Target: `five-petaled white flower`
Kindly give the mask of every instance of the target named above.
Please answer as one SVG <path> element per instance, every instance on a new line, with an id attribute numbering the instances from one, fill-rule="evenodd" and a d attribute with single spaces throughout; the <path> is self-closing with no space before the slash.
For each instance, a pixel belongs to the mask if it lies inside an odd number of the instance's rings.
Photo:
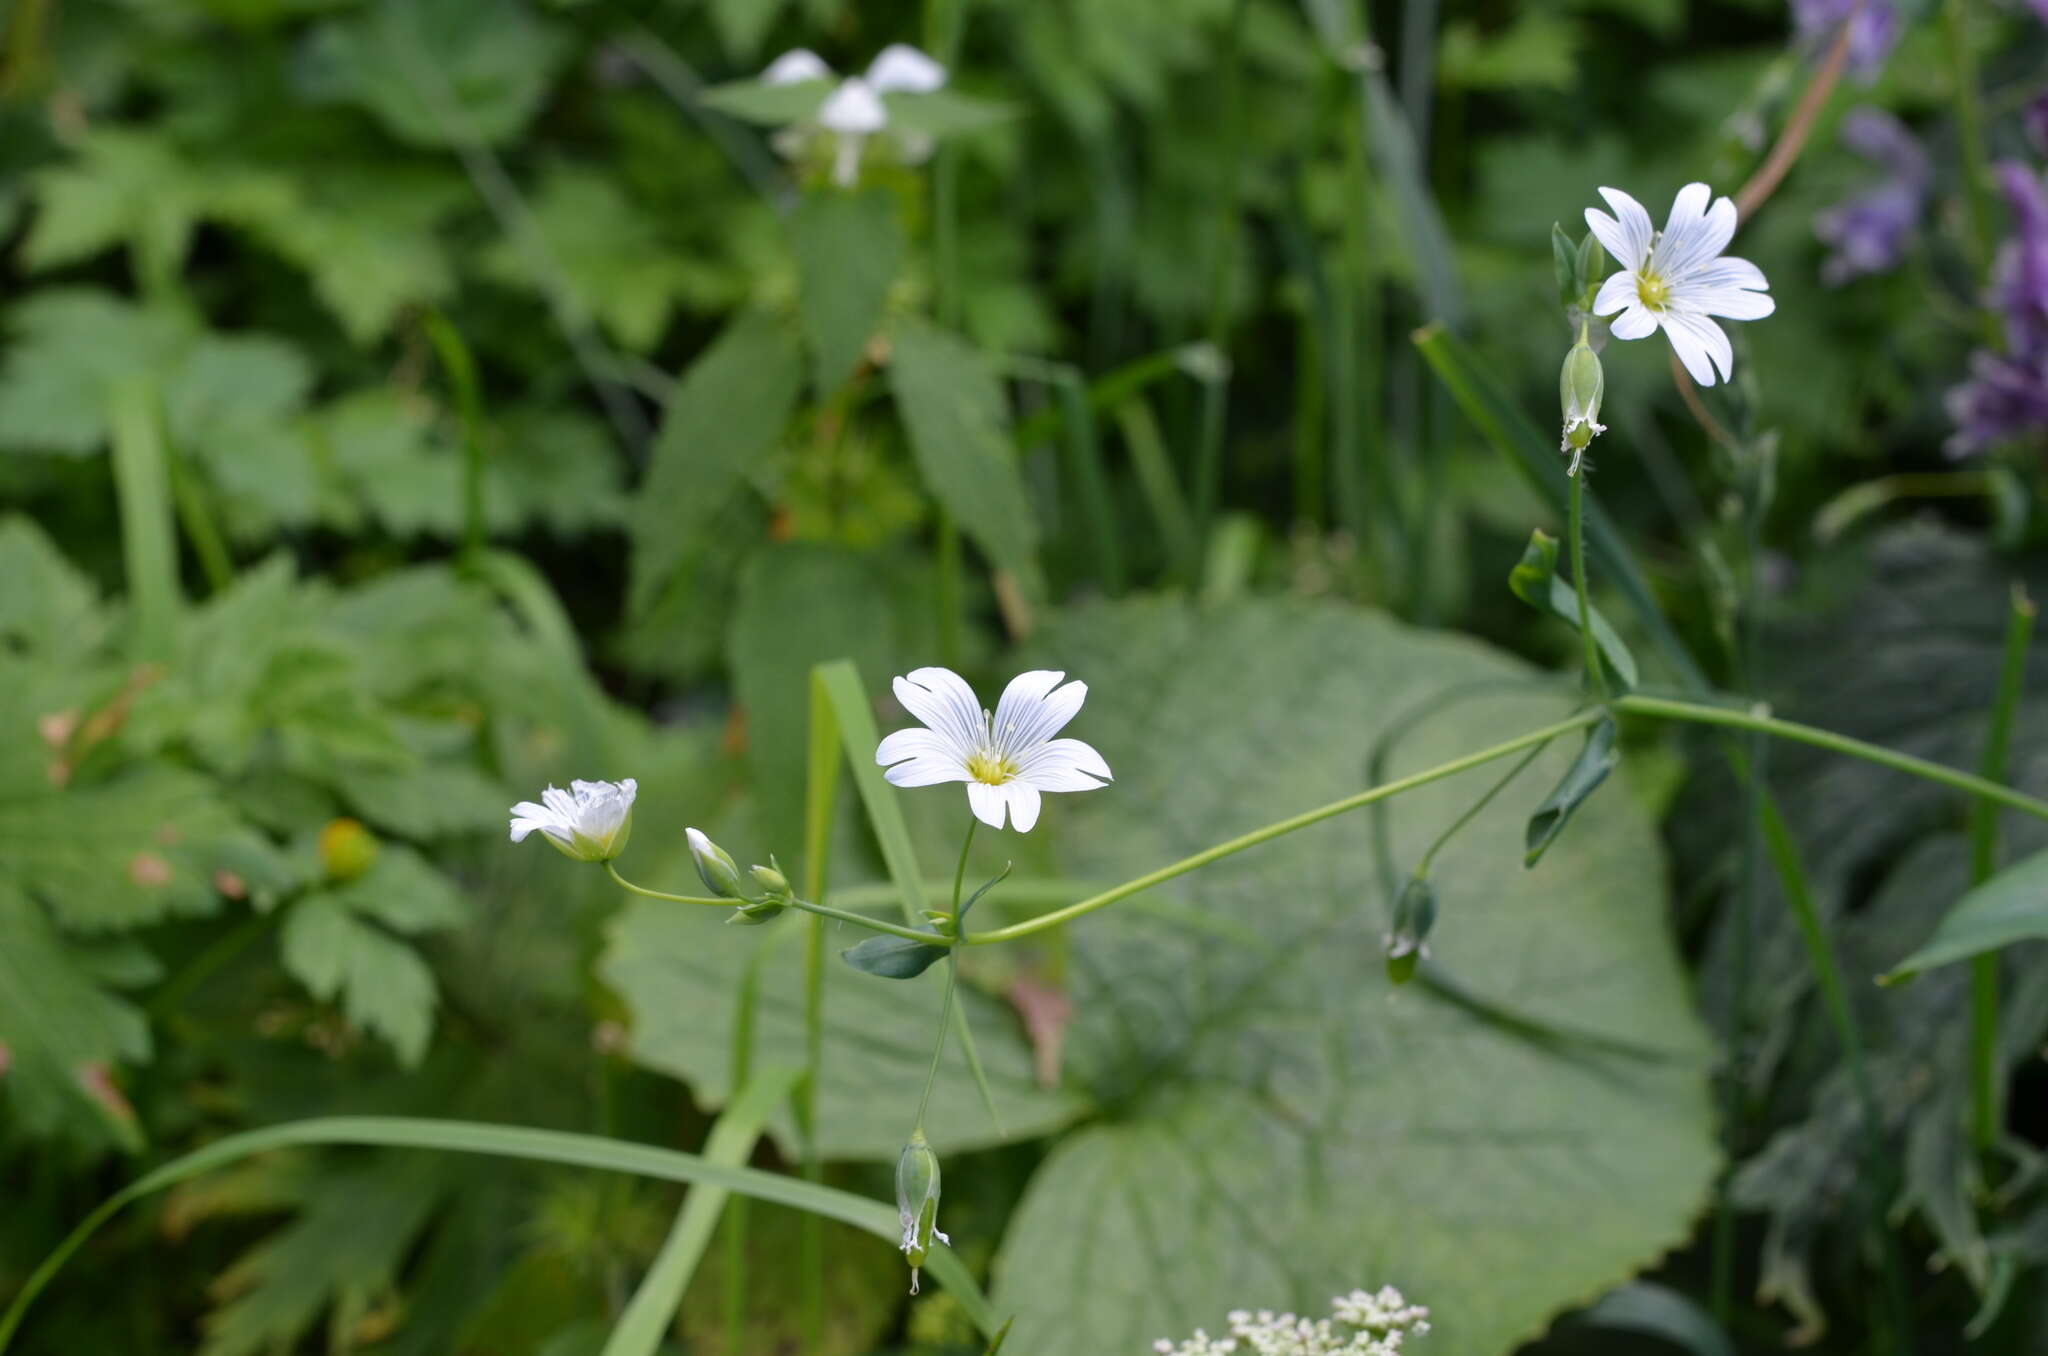
<path id="1" fill-rule="evenodd" d="M 1624 269 L 1606 279 L 1592 306 L 1596 316 L 1621 312 L 1610 324 L 1611 334 L 1622 340 L 1642 338 L 1662 327 L 1680 360 L 1696 382 L 1705 387 L 1731 375 L 1733 356 L 1728 336 L 1709 317 L 1754 321 L 1774 311 L 1765 276 L 1752 262 L 1723 254 L 1737 227 L 1737 208 L 1727 196 L 1712 201 L 1708 185 L 1692 182 L 1678 193 L 1663 232 L 1655 231 L 1647 211 L 1628 194 L 1605 186 L 1599 190 L 1619 218 L 1588 208 L 1584 214 L 1589 228 Z"/>
<path id="2" fill-rule="evenodd" d="M 855 183 L 866 140 L 887 128 L 890 116 L 881 96 L 890 93 L 929 93 L 944 87 L 949 76 L 944 66 L 914 47 L 899 43 L 883 48 L 862 75 L 845 78 L 820 104 L 815 115 L 816 126 L 835 137 L 834 180 L 844 188 Z M 831 67 L 809 49 L 794 49 L 774 59 L 761 75 L 763 85 L 782 86 L 832 79 Z M 799 124 L 776 142 L 787 154 L 800 155 L 809 139 L 809 129 Z M 930 150 L 929 139 L 905 133 L 897 138 L 902 144 L 906 160 L 922 159 Z"/>
<path id="3" fill-rule="evenodd" d="M 542 803 L 520 802 L 511 808 L 510 839 L 518 843 L 538 829 L 552 845 L 573 859 L 585 862 L 608 862 L 624 849 L 630 832 L 632 810 L 638 783 L 630 777 L 618 783 L 573 780 L 569 792 L 549 786 L 542 793 Z"/>
<path id="4" fill-rule="evenodd" d="M 1092 790 L 1113 779 L 1107 763 L 1093 747 L 1078 739 L 1054 737 L 1081 708 L 1088 690 L 1080 680 L 1061 685 L 1063 671 L 1028 671 L 1010 681 L 991 716 L 962 677 L 943 667 L 925 667 L 894 680 L 894 691 L 901 704 L 927 727 L 900 730 L 882 739 L 875 756 L 890 783 L 904 788 L 965 781 L 972 814 L 991 827 L 1003 828 L 1006 809 L 1011 827 L 1028 832 L 1040 817 L 1041 793 Z"/>

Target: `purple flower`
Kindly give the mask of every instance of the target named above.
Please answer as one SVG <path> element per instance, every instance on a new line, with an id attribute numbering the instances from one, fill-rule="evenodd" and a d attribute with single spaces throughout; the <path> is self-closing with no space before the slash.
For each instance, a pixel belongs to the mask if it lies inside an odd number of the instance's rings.
<path id="1" fill-rule="evenodd" d="M 2038 152 L 2048 156 L 2048 90 L 2032 98 L 2023 111 L 2022 120 L 2027 136 Z"/>
<path id="2" fill-rule="evenodd" d="M 1946 406 L 1956 429 L 1944 446 L 1949 456 L 1957 458 L 1979 453 L 2031 430 L 2048 429 L 2048 350 L 2027 359 L 2009 358 L 1981 350 L 1972 354 L 1969 381 L 1947 393 Z"/>
<path id="3" fill-rule="evenodd" d="M 1866 107 L 1852 111 L 1842 123 L 1841 138 L 1844 144 L 1885 171 L 1884 177 L 1814 218 L 1815 234 L 1834 251 L 1822 266 L 1822 278 L 1831 286 L 1839 286 L 1861 276 L 1886 272 L 1897 266 L 1920 220 L 1930 171 L 1925 151 L 1902 123 L 1878 109 Z"/>
<path id="4" fill-rule="evenodd" d="M 1839 25 L 1846 20 L 1851 23 L 1847 59 L 1850 71 L 1866 84 L 1874 80 L 1885 64 L 1900 36 L 1900 19 L 1892 0 L 1864 0 L 1859 9 L 1856 0 L 1792 0 L 1794 27 L 1800 43 L 1815 52 L 1824 52 L 1834 39 Z"/>
<path id="5" fill-rule="evenodd" d="M 1993 301 L 2004 314 L 2009 350 L 2016 355 L 2033 356 L 2048 352 L 2048 183 L 2021 164 L 2007 160 L 1997 166 L 2000 182 L 2015 219 L 2015 234 L 2001 249 L 1993 280 Z"/>
<path id="6" fill-rule="evenodd" d="M 1972 355 L 1969 380 L 1949 393 L 1946 405 L 1958 431 L 1946 443 L 1950 456 L 1967 456 L 2031 431 L 2048 431 L 2048 182 L 2022 165 L 2003 161 L 1997 171 L 2015 221 L 2015 234 L 2001 248 L 1993 283 L 1992 301 L 2004 315 L 2007 355 L 1980 350 Z"/>

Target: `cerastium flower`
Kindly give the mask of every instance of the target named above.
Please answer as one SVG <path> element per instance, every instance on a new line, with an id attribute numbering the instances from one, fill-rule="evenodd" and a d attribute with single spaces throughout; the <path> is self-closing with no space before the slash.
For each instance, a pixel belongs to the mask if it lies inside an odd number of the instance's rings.
<path id="1" fill-rule="evenodd" d="M 571 858 L 583 862 L 607 862 L 618 856 L 628 841 L 637 782 L 630 778 L 617 783 L 573 780 L 569 792 L 549 786 L 542 793 L 541 803 L 521 802 L 511 807 L 510 838 L 516 844 L 538 829 L 552 845 Z"/>
<path id="2" fill-rule="evenodd" d="M 1727 196 L 1712 201 L 1708 185 L 1694 182 L 1679 191 L 1663 231 L 1657 231 L 1643 206 L 1625 192 L 1604 187 L 1599 190 L 1617 216 L 1588 208 L 1584 215 L 1589 228 L 1623 268 L 1603 282 L 1592 307 L 1596 316 L 1616 315 L 1609 328 L 1615 339 L 1642 339 L 1662 327 L 1682 364 L 1701 387 L 1731 375 L 1734 355 L 1728 337 L 1710 317 L 1752 321 L 1772 314 L 1774 306 L 1765 277 L 1752 262 L 1723 254 L 1737 227 L 1737 208 Z"/>
<path id="3" fill-rule="evenodd" d="M 1228 1314 L 1229 1333 L 1215 1338 L 1198 1329 L 1193 1338 L 1177 1344 L 1165 1338 L 1154 1343 L 1153 1351 L 1163 1356 L 1397 1356 L 1407 1337 L 1428 1334 L 1428 1308 L 1411 1304 L 1392 1286 L 1373 1292 L 1359 1290 L 1331 1299 L 1332 1316 L 1315 1320 L 1289 1313 L 1237 1310 Z"/>
<path id="4" fill-rule="evenodd" d="M 992 714 L 981 706 L 971 687 L 958 674 L 941 667 L 925 667 L 893 680 L 897 700 L 925 726 L 897 731 L 882 739 L 875 756 L 890 783 L 904 788 L 965 781 L 971 811 L 982 822 L 1000 830 L 1007 820 L 1019 833 L 1031 830 L 1040 815 L 1041 793 L 1093 790 L 1113 779 L 1107 763 L 1091 745 L 1076 739 L 1054 737 L 1081 708 L 1088 690 L 1080 680 L 1063 684 L 1061 671 L 1028 671 L 1010 681 Z"/>

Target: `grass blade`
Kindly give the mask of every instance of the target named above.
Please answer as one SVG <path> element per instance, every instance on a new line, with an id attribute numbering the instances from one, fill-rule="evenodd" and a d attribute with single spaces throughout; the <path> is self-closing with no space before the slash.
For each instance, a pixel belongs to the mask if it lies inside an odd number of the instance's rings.
<path id="1" fill-rule="evenodd" d="M 731 1193 L 710 1183 L 693 1186 L 663 1246 L 602 1349 L 602 1356 L 655 1356 L 681 1304 L 691 1278 Z M 783 1068 L 768 1071 L 748 1081 L 711 1127 L 702 1156 L 706 1163 L 722 1167 L 739 1167 L 750 1157 L 769 1116 L 797 1082 L 802 1071 Z"/>
<path id="2" fill-rule="evenodd" d="M 126 582 L 134 620 L 132 641 L 137 659 L 168 659 L 181 603 L 171 491 L 156 388 L 148 378 L 136 378 L 117 385 L 111 393 L 109 414 L 113 473 L 118 501 Z"/>
<path id="3" fill-rule="evenodd" d="M 291 1147 L 343 1145 L 472 1153 L 625 1173 L 674 1182 L 708 1184 L 733 1193 L 835 1219 L 895 1244 L 901 1233 L 895 1205 L 763 1170 L 717 1164 L 690 1153 L 587 1134 L 454 1120 L 367 1116 L 320 1118 L 294 1122 L 229 1136 L 159 1167 L 134 1182 L 98 1207 L 32 1273 L 0 1320 L 0 1354 L 5 1352 L 35 1299 L 97 1230 L 126 1206 L 162 1190 L 260 1153 Z M 952 1292 L 980 1331 L 991 1334 L 999 1327 L 993 1310 L 962 1260 L 949 1248 L 934 1246 L 925 1266 Z"/>

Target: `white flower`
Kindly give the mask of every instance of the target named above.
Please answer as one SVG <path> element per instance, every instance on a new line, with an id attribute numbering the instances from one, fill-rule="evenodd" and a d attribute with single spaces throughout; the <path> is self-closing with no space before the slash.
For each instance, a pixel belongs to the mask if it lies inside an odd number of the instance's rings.
<path id="1" fill-rule="evenodd" d="M 573 781 L 568 792 L 549 786 L 542 793 L 542 803 L 520 802 L 511 808 L 510 841 L 521 842 L 534 830 L 540 830 L 551 844 L 576 861 L 603 862 L 615 858 L 625 847 L 630 831 L 632 810 L 638 783 L 630 777 L 618 783 Z"/>
<path id="2" fill-rule="evenodd" d="M 1728 337 L 1709 317 L 1752 321 L 1772 314 L 1774 306 L 1765 277 L 1751 261 L 1722 255 L 1737 227 L 1737 209 L 1727 196 L 1712 201 L 1708 185 L 1692 182 L 1678 193 L 1663 232 L 1654 231 L 1648 212 L 1628 194 L 1604 186 L 1599 190 L 1620 219 L 1590 208 L 1584 214 L 1589 228 L 1625 270 L 1608 277 L 1595 298 L 1593 312 L 1603 316 L 1620 312 L 1609 328 L 1616 339 L 1638 339 L 1662 327 L 1680 360 L 1696 382 L 1705 387 L 1731 375 L 1733 355 Z"/>
<path id="3" fill-rule="evenodd" d="M 1087 695 L 1086 684 L 1076 681 L 1061 686 L 1063 671 L 1029 671 L 1010 681 L 991 717 L 962 678 L 944 667 L 926 667 L 894 680 L 896 698 L 926 727 L 900 730 L 883 739 L 875 756 L 889 782 L 900 787 L 917 787 L 957 781 L 966 782 L 971 811 L 983 822 L 1000 830 L 1006 818 L 1019 833 L 1031 830 L 1040 815 L 1041 792 L 1090 791 L 1113 779 L 1107 763 L 1093 747 L 1077 739 L 1053 737 L 1077 714 Z"/>
<path id="4" fill-rule="evenodd" d="M 829 65 L 810 50 L 799 48 L 784 53 L 775 59 L 761 74 L 761 83 L 771 86 L 781 86 L 831 78 L 833 73 Z"/>
<path id="5" fill-rule="evenodd" d="M 944 87 L 949 77 L 945 67 L 915 47 L 899 43 L 888 46 L 876 56 L 863 75 L 845 78 L 825 99 L 812 119 L 777 134 L 776 146 L 793 157 L 802 155 L 811 141 L 812 125 L 833 137 L 833 178 L 842 188 L 857 182 L 860 162 L 868 140 L 888 127 L 889 113 L 881 97 L 885 93 L 929 93 Z M 763 85 L 781 86 L 828 79 L 835 75 L 830 66 L 809 49 L 794 49 L 776 58 L 761 75 Z M 896 137 L 905 160 L 914 162 L 930 152 L 929 138 L 901 132 Z"/>

